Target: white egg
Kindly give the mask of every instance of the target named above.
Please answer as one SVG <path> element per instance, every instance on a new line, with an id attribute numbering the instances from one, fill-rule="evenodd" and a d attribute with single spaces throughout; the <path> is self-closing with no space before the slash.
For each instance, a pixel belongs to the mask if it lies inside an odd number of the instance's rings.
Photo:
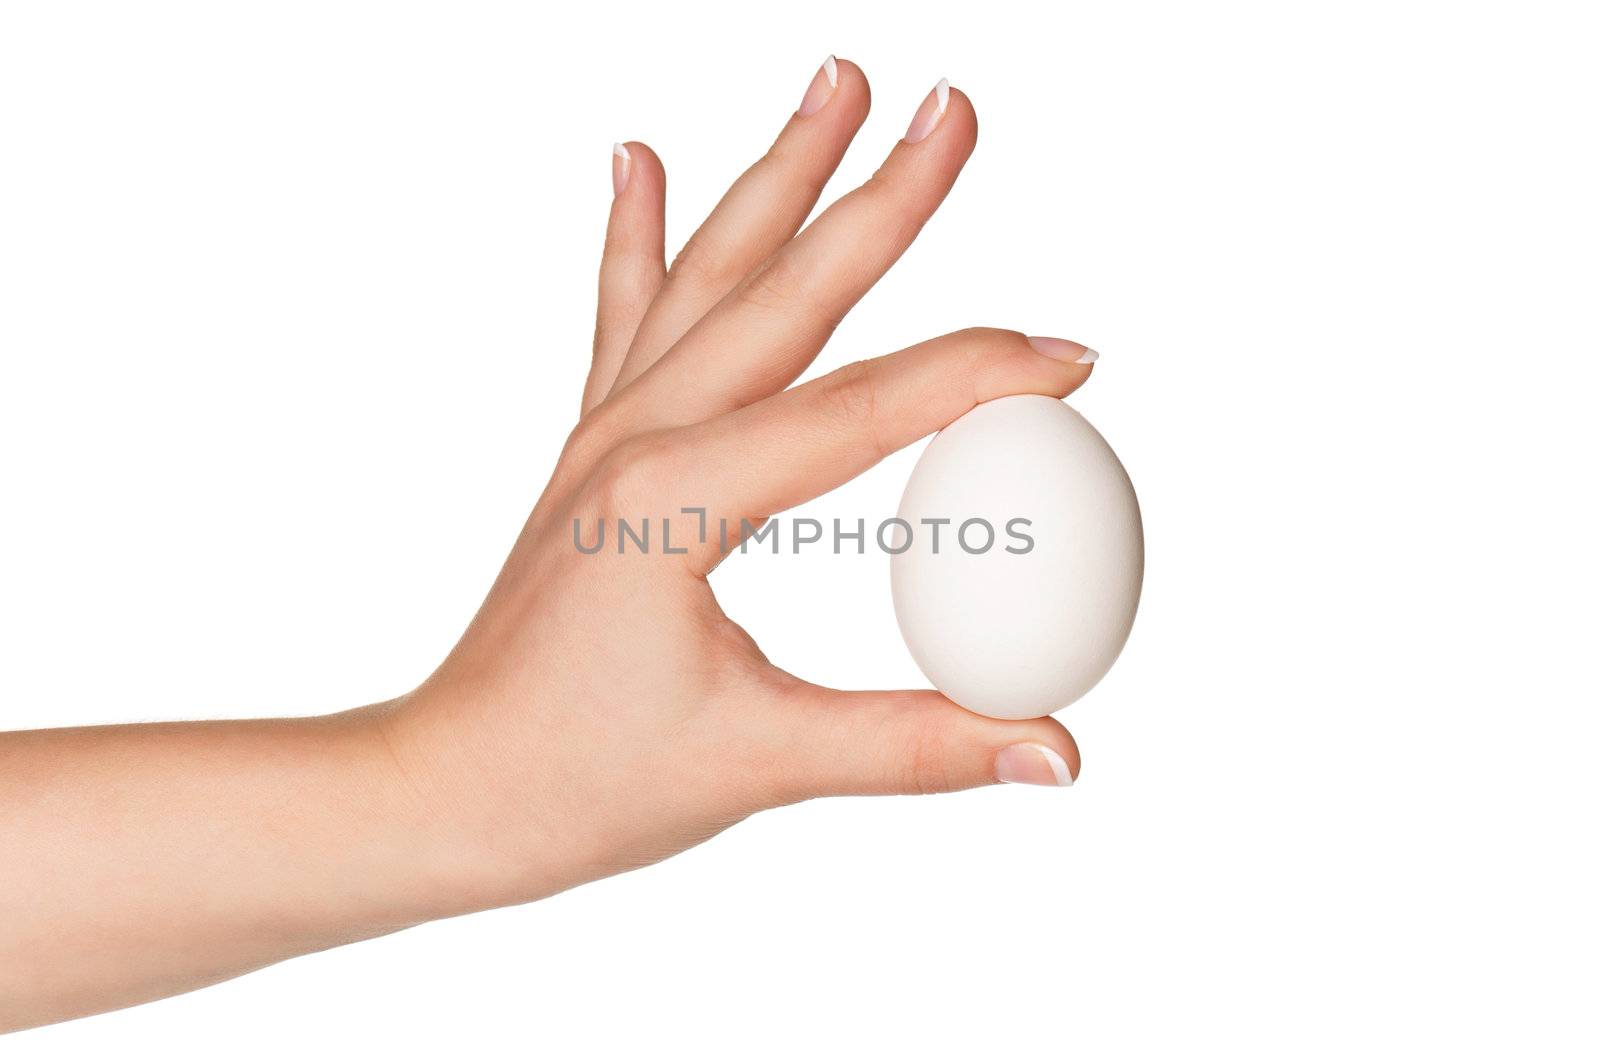
<path id="1" fill-rule="evenodd" d="M 975 712 L 996 718 L 1021 719 L 1045 716 L 1077 700 L 1106 674 L 1127 640 L 1139 600 L 1143 570 L 1143 537 L 1138 503 L 1127 474 L 1110 446 L 1078 412 L 1054 398 L 1030 395 L 1008 397 L 981 404 L 932 439 L 909 479 L 899 512 L 899 551 L 891 560 L 891 580 L 896 613 L 905 642 L 923 673 L 945 696 Z"/>

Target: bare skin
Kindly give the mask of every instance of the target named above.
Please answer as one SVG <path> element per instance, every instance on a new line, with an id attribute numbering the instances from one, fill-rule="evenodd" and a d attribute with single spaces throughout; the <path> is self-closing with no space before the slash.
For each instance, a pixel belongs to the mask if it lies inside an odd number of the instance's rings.
<path id="1" fill-rule="evenodd" d="M 320 718 L 134 725 L 0 733 L 0 1030 L 43 1024 L 182 992 L 297 955 L 452 915 L 531 900 L 676 854 L 760 810 L 825 795 L 929 793 L 1010 781 L 1059 784 L 1079 771 L 1077 746 L 1056 720 L 994 721 L 968 713 L 933 691 L 833 691 L 778 670 L 719 606 L 705 576 L 724 554 L 715 534 L 681 554 L 575 550 L 571 526 L 706 507 L 709 524 L 755 522 L 824 493 L 988 399 L 1021 392 L 1065 397 L 1090 376 L 1082 345 L 987 328 L 955 333 L 791 387 L 850 308 L 896 260 L 946 195 L 976 143 L 976 114 L 959 90 L 931 92 L 874 178 L 801 227 L 869 109 L 868 83 L 853 63 L 829 61 L 768 153 L 740 177 L 668 270 L 663 257 L 664 169 L 649 147 L 633 142 L 613 158 L 615 194 L 603 256 L 593 361 L 576 427 L 493 588 L 461 641 L 422 687 L 393 701 Z"/>

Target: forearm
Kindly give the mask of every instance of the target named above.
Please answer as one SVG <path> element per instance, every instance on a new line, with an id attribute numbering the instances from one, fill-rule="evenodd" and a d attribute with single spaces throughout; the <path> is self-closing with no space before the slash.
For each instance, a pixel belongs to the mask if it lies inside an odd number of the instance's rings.
<path id="1" fill-rule="evenodd" d="M 327 717 L 78 728 L 0 734 L 0 1030 L 35 1025 L 178 993 L 287 958 L 493 903 L 474 859 L 397 766 L 377 725 L 382 707 Z"/>

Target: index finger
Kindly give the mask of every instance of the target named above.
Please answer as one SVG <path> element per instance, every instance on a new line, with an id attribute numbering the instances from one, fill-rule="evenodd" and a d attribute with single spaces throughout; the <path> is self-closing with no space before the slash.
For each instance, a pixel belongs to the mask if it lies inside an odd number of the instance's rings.
<path id="1" fill-rule="evenodd" d="M 970 329 L 940 337 L 880 358 L 860 362 L 685 431 L 682 447 L 692 459 L 678 477 L 693 476 L 694 483 L 677 485 L 704 500 L 712 520 L 725 519 L 736 529 L 740 520 L 771 516 L 847 482 L 893 452 L 949 424 L 981 402 L 1012 394 L 1036 394 L 1062 398 L 1086 382 L 1098 353 L 1076 342 L 993 329 Z M 719 544 L 711 541 L 689 560 L 703 573 L 719 560 Z"/>

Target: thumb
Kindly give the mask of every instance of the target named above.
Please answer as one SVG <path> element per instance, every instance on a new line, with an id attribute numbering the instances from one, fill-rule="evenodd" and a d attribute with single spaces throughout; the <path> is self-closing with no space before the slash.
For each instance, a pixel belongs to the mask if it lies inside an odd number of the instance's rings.
<path id="1" fill-rule="evenodd" d="M 785 758 L 800 798 L 852 794 L 919 794 L 947 792 L 1005 781 L 1069 787 L 1079 774 L 1080 758 L 1076 743 L 1066 728 L 1052 718 L 1014 721 L 993 719 L 969 712 L 935 691 L 838 691 L 810 685 L 801 695 L 800 730 L 792 755 Z"/>

